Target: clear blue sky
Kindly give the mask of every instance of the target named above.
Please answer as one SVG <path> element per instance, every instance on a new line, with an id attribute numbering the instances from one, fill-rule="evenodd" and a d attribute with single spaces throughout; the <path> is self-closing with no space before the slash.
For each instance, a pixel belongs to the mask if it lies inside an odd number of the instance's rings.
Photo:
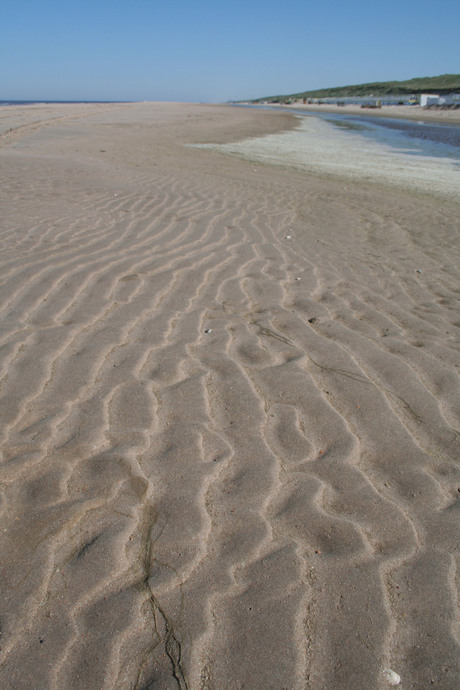
<path id="1" fill-rule="evenodd" d="M 460 72 L 460 0 L 282 0 L 172 0 L 160 2 L 153 0 L 12 0 L 4 3 L 0 15 L 0 99 L 61 100 L 151 100 L 220 101 L 258 97 L 324 87 Z"/>

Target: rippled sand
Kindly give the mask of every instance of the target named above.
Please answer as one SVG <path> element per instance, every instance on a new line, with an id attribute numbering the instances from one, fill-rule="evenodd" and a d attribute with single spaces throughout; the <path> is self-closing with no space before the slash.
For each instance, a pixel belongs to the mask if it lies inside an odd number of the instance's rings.
<path id="1" fill-rule="evenodd" d="M 224 144 L 294 128 L 298 121 L 290 114 L 201 105 L 125 104 L 118 105 L 9 107 L 2 110 L 0 263 L 1 267 L 0 688 L 110 689 L 384 689 L 399 675 L 404 688 L 458 688 L 459 626 L 457 591 L 460 423 L 459 201 L 453 194 L 442 200 L 419 189 L 403 191 L 381 181 L 346 176 L 246 160 L 219 150 L 196 149 L 188 144 Z"/>

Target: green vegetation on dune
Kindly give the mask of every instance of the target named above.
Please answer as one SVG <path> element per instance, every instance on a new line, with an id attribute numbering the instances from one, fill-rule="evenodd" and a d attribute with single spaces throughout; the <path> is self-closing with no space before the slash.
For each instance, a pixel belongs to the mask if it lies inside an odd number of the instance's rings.
<path id="1" fill-rule="evenodd" d="M 256 99 L 258 101 L 270 101 L 282 99 L 317 98 L 332 98 L 380 96 L 397 95 L 418 95 L 422 93 L 435 93 L 443 95 L 460 91 L 460 74 L 446 74 L 434 77 L 422 77 L 404 81 L 397 81 L 379 82 L 322 89 L 302 92 L 286 95 L 272 96 Z"/>

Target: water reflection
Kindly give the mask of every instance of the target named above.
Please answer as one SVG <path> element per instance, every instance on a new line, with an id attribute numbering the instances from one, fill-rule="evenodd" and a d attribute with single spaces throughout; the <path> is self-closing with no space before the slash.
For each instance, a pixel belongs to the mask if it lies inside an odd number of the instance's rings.
<path id="1" fill-rule="evenodd" d="M 357 116 L 352 115 L 316 114 L 314 115 L 342 129 L 357 132 L 361 135 L 390 146 L 417 155 L 425 155 L 439 157 L 446 157 L 460 161 L 460 125 L 439 124 L 416 121 L 392 119 L 388 118 Z"/>

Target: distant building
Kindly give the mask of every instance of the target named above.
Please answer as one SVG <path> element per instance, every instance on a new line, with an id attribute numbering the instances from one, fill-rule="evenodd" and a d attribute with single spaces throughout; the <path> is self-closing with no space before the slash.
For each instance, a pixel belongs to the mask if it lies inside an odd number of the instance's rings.
<path id="1" fill-rule="evenodd" d="M 453 103 L 453 98 L 449 95 L 442 96 L 438 94 L 422 94 L 420 97 L 420 106 L 425 107 L 435 105 L 449 105 Z"/>
<path id="2" fill-rule="evenodd" d="M 308 99 L 308 102 L 330 104 L 337 104 L 338 99 L 344 105 L 355 105 L 359 106 L 363 105 L 368 106 L 373 105 L 376 107 L 391 105 L 408 105 L 412 96 L 408 95 L 383 95 L 375 96 L 370 94 L 369 96 L 349 97 L 345 96 L 340 98 L 334 97 L 327 97 L 320 99 Z"/>

